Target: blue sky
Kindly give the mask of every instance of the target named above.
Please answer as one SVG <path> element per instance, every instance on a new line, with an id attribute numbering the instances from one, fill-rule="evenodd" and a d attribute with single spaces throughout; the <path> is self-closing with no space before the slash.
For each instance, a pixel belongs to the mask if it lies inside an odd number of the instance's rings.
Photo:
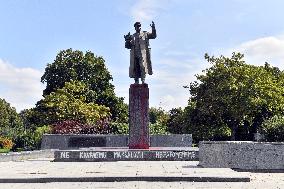
<path id="1" fill-rule="evenodd" d="M 239 51 L 245 54 L 246 59 L 248 64 L 262 65 L 265 61 L 284 70 L 284 26 L 283 22 L 284 14 L 284 1 L 280 0 L 143 0 L 17 0 L 0 0 L 0 98 L 4 98 L 19 111 L 25 108 L 34 107 L 35 103 L 42 98 L 42 91 L 45 86 L 39 82 L 47 63 L 53 62 L 57 53 L 61 50 L 69 48 L 85 51 L 89 50 L 102 57 L 106 60 L 106 64 L 114 79 L 113 83 L 116 87 L 116 95 L 124 97 L 128 102 L 128 89 L 133 80 L 128 78 L 129 56 L 129 51 L 124 48 L 124 40 L 123 35 L 134 32 L 133 23 L 141 20 L 143 30 L 150 30 L 151 20 L 155 21 L 158 37 L 150 42 L 152 50 L 152 59 L 154 75 L 146 77 L 146 81 L 149 85 L 150 91 L 150 106 L 161 107 L 168 110 L 174 107 L 185 106 L 190 95 L 188 91 L 182 87 L 195 80 L 195 75 L 210 65 L 204 61 L 203 57 L 206 52 L 214 56 L 229 55 L 234 51 Z"/>

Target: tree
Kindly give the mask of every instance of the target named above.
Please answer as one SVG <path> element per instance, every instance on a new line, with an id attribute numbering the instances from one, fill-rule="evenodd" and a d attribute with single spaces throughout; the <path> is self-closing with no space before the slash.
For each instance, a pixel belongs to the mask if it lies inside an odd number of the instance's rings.
<path id="1" fill-rule="evenodd" d="M 43 96 L 49 95 L 53 92 L 64 87 L 66 82 L 77 81 L 82 82 L 87 85 L 92 92 L 92 95 L 89 95 L 86 100 L 89 103 L 94 103 L 99 105 L 103 105 L 110 108 L 111 116 L 113 121 L 127 122 L 128 118 L 127 105 L 123 103 L 123 98 L 116 97 L 114 90 L 114 87 L 111 83 L 112 77 L 110 73 L 105 66 L 105 62 L 103 58 L 95 56 L 92 52 L 88 51 L 85 54 L 81 51 L 68 49 L 59 52 L 55 59 L 53 63 L 47 65 L 45 72 L 41 79 L 42 83 L 46 83 L 46 88 L 43 92 Z"/>
<path id="2" fill-rule="evenodd" d="M 31 108 L 29 109 L 25 109 L 20 112 L 19 115 L 22 121 L 23 121 L 24 127 L 26 129 L 33 131 L 39 126 L 43 126 L 44 124 L 44 117 L 37 112 L 35 108 Z"/>
<path id="3" fill-rule="evenodd" d="M 284 107 L 284 100 L 283 96 L 284 92 L 283 83 L 283 72 L 278 71 L 276 68 L 272 68 L 268 65 L 264 66 L 255 66 L 246 64 L 243 59 L 244 55 L 239 53 L 233 53 L 231 58 L 220 56 L 219 58 L 211 57 L 205 54 L 205 59 L 213 65 L 210 68 L 205 70 L 203 74 L 197 76 L 197 81 L 190 84 L 191 100 L 196 103 L 196 109 L 201 112 L 203 116 L 215 117 L 216 121 L 226 124 L 231 130 L 231 139 L 235 140 L 238 133 L 246 134 L 250 138 L 264 119 L 272 114 L 283 111 Z"/>
<path id="4" fill-rule="evenodd" d="M 10 104 L 5 101 L 6 100 L 0 98 L 0 136 L 3 136 L 11 138 L 14 142 L 18 136 L 22 133 L 23 133 L 24 128 L 23 127 L 23 123 L 17 112 L 15 108 L 10 106 Z"/>
<path id="5" fill-rule="evenodd" d="M 167 123 L 168 131 L 171 133 L 178 134 L 182 134 L 186 133 L 185 126 L 185 122 L 184 113 L 182 108 L 174 108 L 169 111 L 169 119 Z"/>
<path id="6" fill-rule="evenodd" d="M 150 123 L 154 124 L 158 122 L 159 122 L 164 125 L 166 125 L 169 118 L 169 113 L 164 110 L 160 107 L 159 108 L 151 107 L 149 110 L 149 119 Z"/>
<path id="7" fill-rule="evenodd" d="M 276 115 L 266 120 L 262 123 L 262 126 L 260 130 L 260 133 L 264 136 L 264 140 L 266 141 L 273 142 L 283 142 L 284 140 L 284 116 L 282 115 Z"/>
<path id="8" fill-rule="evenodd" d="M 183 123 L 185 132 L 193 135 L 193 143 L 197 145 L 199 141 L 209 140 L 228 140 L 228 139 L 230 135 L 230 130 L 226 124 L 220 119 L 215 115 L 211 114 L 211 115 L 206 114 L 198 109 L 196 107 L 196 103 L 192 101 L 190 99 L 187 106 L 184 108 L 183 113 L 182 119 L 184 119 Z"/>
<path id="9" fill-rule="evenodd" d="M 50 125 L 59 122 L 67 120 L 74 120 L 82 122 L 80 123 L 96 124 L 98 121 L 106 119 L 110 116 L 109 108 L 102 105 L 95 104 L 94 102 L 88 102 L 88 97 L 93 95 L 94 91 L 90 90 L 88 86 L 82 82 L 78 81 L 73 81 L 71 82 L 66 82 L 64 87 L 60 88 L 53 92 L 48 95 L 46 95 L 44 99 L 39 102 L 38 103 L 36 108 L 39 112 L 39 117 L 44 117 L 45 122 L 41 123 L 43 124 Z"/>
<path id="10" fill-rule="evenodd" d="M 149 110 L 149 126 L 150 134 L 166 134 L 168 131 L 167 127 L 167 123 L 169 119 L 169 113 L 164 110 L 160 107 L 159 108 L 151 107 Z"/>
<path id="11" fill-rule="evenodd" d="M 65 125 L 76 119 L 76 123 L 81 123 L 77 126 L 84 126 L 86 125 L 91 126 L 93 131 L 102 131 L 101 127 L 105 125 L 108 121 L 110 114 L 109 108 L 102 105 L 99 105 L 92 102 L 87 103 L 87 97 L 92 96 L 94 92 L 90 90 L 88 86 L 82 82 L 78 81 L 74 81 L 70 82 L 66 82 L 64 87 L 60 88 L 46 96 L 36 104 L 36 107 L 34 108 L 22 111 L 20 114 L 25 125 L 25 132 L 17 139 L 15 147 L 29 150 L 38 149 L 42 135 L 47 132 L 51 132 L 54 126 Z M 67 133 L 72 133 L 71 129 L 67 130 L 65 129 Z"/>

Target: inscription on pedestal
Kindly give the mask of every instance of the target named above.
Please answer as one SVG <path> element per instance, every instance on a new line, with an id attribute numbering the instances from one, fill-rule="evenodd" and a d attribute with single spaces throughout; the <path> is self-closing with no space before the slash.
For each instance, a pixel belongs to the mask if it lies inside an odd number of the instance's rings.
<path id="1" fill-rule="evenodd" d="M 176 152 L 168 151 L 164 152 L 162 151 L 158 151 L 160 152 L 156 152 L 156 158 L 159 159 L 173 158 L 178 159 L 190 158 L 194 158 L 195 157 L 195 153 L 191 152 Z"/>
<path id="2" fill-rule="evenodd" d="M 199 157 L 197 157 L 198 153 L 197 151 L 172 151 L 168 150 L 164 151 L 141 151 L 137 150 L 133 151 L 85 151 L 75 150 L 73 151 L 56 151 L 55 154 L 55 161 L 111 161 L 136 161 L 140 160 L 149 161 L 186 161 L 195 160 Z"/>
<path id="3" fill-rule="evenodd" d="M 144 158 L 144 154 L 143 152 L 135 151 L 130 151 L 126 152 L 114 152 L 113 154 L 113 158 L 116 159 L 142 159 Z"/>
<path id="4" fill-rule="evenodd" d="M 69 159 L 69 152 L 60 152 L 60 158 L 65 159 Z"/>
<path id="5" fill-rule="evenodd" d="M 103 159 L 107 158 L 107 153 L 105 152 L 79 152 L 79 158 L 82 159 Z"/>

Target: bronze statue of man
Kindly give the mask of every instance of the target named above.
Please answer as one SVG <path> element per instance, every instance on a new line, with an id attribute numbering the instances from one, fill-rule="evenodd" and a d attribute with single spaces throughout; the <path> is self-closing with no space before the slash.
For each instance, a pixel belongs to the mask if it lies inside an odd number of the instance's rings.
<path id="1" fill-rule="evenodd" d="M 135 84 L 139 84 L 139 77 L 144 85 L 145 81 L 146 74 L 152 75 L 153 74 L 152 70 L 152 66 L 150 54 L 151 49 L 149 46 L 149 39 L 155 39 L 157 35 L 156 36 L 156 31 L 154 22 L 152 20 L 152 24 L 150 24 L 152 31 L 151 33 L 146 31 L 141 31 L 141 23 L 137 21 L 134 25 L 135 29 L 136 32 L 132 35 L 130 35 L 130 31 L 127 35 L 124 36 L 125 40 L 125 48 L 130 49 L 130 59 L 129 76 L 130 78 L 134 78 L 135 82 Z"/>

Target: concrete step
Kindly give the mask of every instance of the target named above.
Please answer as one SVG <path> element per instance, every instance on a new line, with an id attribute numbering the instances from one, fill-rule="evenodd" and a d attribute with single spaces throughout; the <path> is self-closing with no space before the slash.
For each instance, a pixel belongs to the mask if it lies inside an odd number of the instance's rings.
<path id="1" fill-rule="evenodd" d="M 228 168 L 202 168 L 198 166 L 199 161 L 127 161 L 105 162 L 52 162 L 49 160 L 35 160 L 37 159 L 20 162 L 0 162 L 0 183 L 38 183 L 61 182 L 120 182 L 137 181 L 160 182 L 250 182 L 250 178 L 248 172 L 237 172 Z"/>
<path id="2" fill-rule="evenodd" d="M 182 177 L 174 176 L 136 176 L 132 177 L 128 176 L 126 177 L 118 177 L 120 176 L 114 177 L 107 176 L 105 177 L 49 177 L 27 178 L 0 178 L 0 183 L 41 183 L 62 182 L 130 182 L 137 181 L 158 182 L 250 182 L 250 178 L 248 177 L 218 177 L 214 176 L 208 177 L 200 177 L 180 176 Z"/>

